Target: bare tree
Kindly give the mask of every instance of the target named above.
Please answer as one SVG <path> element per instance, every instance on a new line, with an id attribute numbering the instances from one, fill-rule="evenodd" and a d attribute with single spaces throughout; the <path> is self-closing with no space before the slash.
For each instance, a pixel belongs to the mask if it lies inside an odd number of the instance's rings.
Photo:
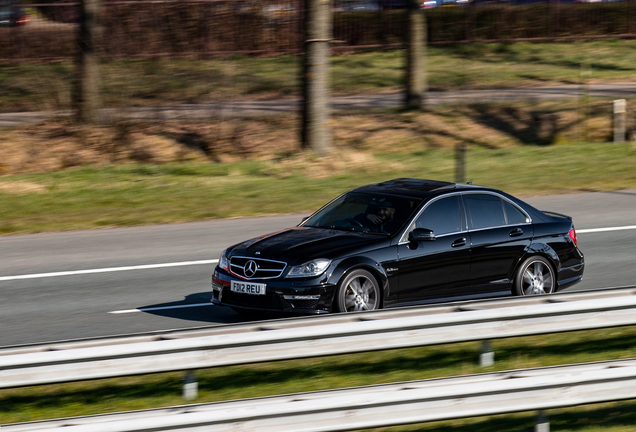
<path id="1" fill-rule="evenodd" d="M 101 106 L 100 87 L 99 52 L 101 33 L 101 0 L 80 0 L 80 25 L 77 40 L 78 50 L 73 98 L 73 103 L 77 120 L 81 123 L 94 124 L 99 122 L 99 110 Z"/>
<path id="2" fill-rule="evenodd" d="M 330 44 L 332 33 L 332 9 L 330 0 L 305 0 L 304 51 L 302 74 L 302 135 L 301 140 L 303 149 L 310 149 L 321 155 L 325 155 L 330 151 L 332 144 L 332 134 L 329 122 L 330 115 L 329 108 L 330 90 L 329 86 Z"/>
<path id="3" fill-rule="evenodd" d="M 420 7 L 420 0 L 409 0 L 408 17 L 408 32 L 406 66 L 406 77 L 405 108 L 410 109 L 421 109 L 424 104 L 425 92 L 427 91 L 426 72 L 426 59 L 425 55 L 426 39 L 426 24 L 424 12 Z"/>

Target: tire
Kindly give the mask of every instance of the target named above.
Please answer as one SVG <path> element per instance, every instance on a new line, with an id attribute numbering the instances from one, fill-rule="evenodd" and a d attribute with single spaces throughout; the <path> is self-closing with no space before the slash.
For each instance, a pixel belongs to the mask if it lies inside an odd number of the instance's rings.
<path id="1" fill-rule="evenodd" d="M 547 259 L 540 256 L 532 256 L 524 261 L 517 271 L 514 284 L 514 290 L 516 295 L 520 296 L 541 295 L 554 293 L 556 285 L 556 279 L 554 269 Z"/>
<path id="2" fill-rule="evenodd" d="M 369 271 L 358 269 L 353 271 L 342 280 L 338 288 L 335 300 L 335 307 L 336 311 L 345 313 L 358 311 L 379 309 L 381 300 L 379 284 L 375 278 Z"/>

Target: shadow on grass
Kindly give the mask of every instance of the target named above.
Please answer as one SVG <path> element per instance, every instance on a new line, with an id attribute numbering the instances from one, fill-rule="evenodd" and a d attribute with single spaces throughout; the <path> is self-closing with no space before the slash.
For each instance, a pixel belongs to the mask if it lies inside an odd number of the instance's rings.
<path id="1" fill-rule="evenodd" d="M 636 402 L 629 401 L 614 403 L 608 403 L 563 409 L 546 412 L 551 430 L 556 431 L 599 431 L 611 428 L 619 428 L 623 430 L 636 424 Z M 388 432 L 392 430 L 403 432 L 427 431 L 444 432 L 490 432 L 494 431 L 501 432 L 526 432 L 535 430 L 537 417 L 535 412 L 526 412 L 514 415 L 499 415 L 486 418 L 477 418 L 465 419 L 463 424 L 458 424 L 455 420 L 451 426 L 447 422 L 413 425 L 399 428 L 373 429 L 373 431 L 378 431 Z"/>
<path id="2" fill-rule="evenodd" d="M 523 110 L 513 107 L 495 107 L 477 104 L 470 106 L 471 110 L 470 116 L 474 121 L 490 128 L 498 130 L 526 145 L 536 145 L 543 146 L 553 144 L 557 136 L 561 135 L 574 126 L 576 122 L 561 122 L 558 113 L 547 110 Z"/>
<path id="3" fill-rule="evenodd" d="M 551 430 L 572 431 L 608 430 L 610 428 L 618 428 L 623 431 L 636 424 L 636 402 L 632 401 L 615 402 L 551 410 L 546 411 Z M 401 432 L 429 431 L 446 432 L 463 432 L 469 430 L 473 432 L 525 432 L 534 430 L 537 418 L 537 412 L 525 412 L 512 415 L 504 414 L 481 418 L 475 417 L 448 422 L 426 423 L 368 430 L 366 431 Z M 89 405 L 103 402 L 105 398 L 110 398 L 114 401 L 121 398 L 145 397 L 147 390 L 143 387 L 136 389 L 131 385 L 122 396 L 120 387 L 107 386 L 97 391 L 87 390 L 70 394 L 39 397 L 34 401 L 22 398 L 8 398 L 2 401 L 0 413 L 18 410 L 25 404 L 29 404 L 30 408 L 53 409 L 66 404 L 82 404 Z M 178 394 L 181 390 L 181 382 L 174 380 L 155 387 L 152 396 L 171 395 Z"/>
<path id="4" fill-rule="evenodd" d="M 613 356 L 618 352 L 626 353 L 633 349 L 634 334 L 632 333 L 623 336 L 608 338 L 606 339 L 601 336 L 582 342 L 575 341 L 568 343 L 549 345 L 534 346 L 520 342 L 518 346 L 500 348 L 494 342 L 494 348 L 497 361 L 507 361 L 513 359 L 521 353 L 528 358 L 538 358 L 542 356 L 550 356 L 559 357 L 566 354 L 568 355 L 592 358 L 592 356 L 597 356 L 603 353 L 612 353 L 607 356 Z M 585 361 L 595 361 L 586 359 Z"/>

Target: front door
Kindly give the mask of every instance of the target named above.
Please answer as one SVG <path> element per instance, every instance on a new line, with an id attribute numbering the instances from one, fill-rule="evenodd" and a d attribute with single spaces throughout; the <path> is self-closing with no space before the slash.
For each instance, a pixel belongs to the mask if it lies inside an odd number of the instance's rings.
<path id="1" fill-rule="evenodd" d="M 467 230 L 460 195 L 452 195 L 435 200 L 428 204 L 409 229 L 424 228 L 432 230 L 435 235 L 435 240 L 403 242 L 398 246 L 399 262 L 399 300 L 406 303 L 435 298 L 446 299 L 467 291 L 470 281 L 470 260 L 471 254 L 469 234 Z"/>

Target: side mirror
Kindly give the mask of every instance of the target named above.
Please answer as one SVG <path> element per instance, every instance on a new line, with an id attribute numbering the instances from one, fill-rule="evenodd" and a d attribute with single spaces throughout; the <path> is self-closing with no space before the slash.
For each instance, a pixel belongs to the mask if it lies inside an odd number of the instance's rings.
<path id="1" fill-rule="evenodd" d="M 423 228 L 417 228 L 410 232 L 408 237 L 410 241 L 433 241 L 436 239 L 433 231 L 429 229 Z"/>

